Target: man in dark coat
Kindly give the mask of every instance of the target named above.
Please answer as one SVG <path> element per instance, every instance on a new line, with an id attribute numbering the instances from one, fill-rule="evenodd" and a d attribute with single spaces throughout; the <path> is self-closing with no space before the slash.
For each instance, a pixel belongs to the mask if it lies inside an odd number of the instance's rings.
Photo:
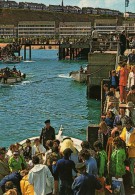
<path id="1" fill-rule="evenodd" d="M 95 176 L 90 174 L 86 173 L 86 167 L 85 163 L 77 163 L 76 166 L 76 168 L 78 172 L 80 175 L 77 177 L 75 179 L 72 185 L 72 189 L 74 193 L 74 195 L 95 195 L 95 191 L 96 189 L 99 190 L 103 187 L 102 186 L 98 180 L 97 180 Z"/>
<path id="2" fill-rule="evenodd" d="M 72 174 L 72 170 L 74 170 L 76 173 L 75 164 L 72 160 L 69 159 L 71 155 L 71 153 L 73 153 L 71 149 L 70 148 L 66 148 L 63 152 L 63 156 L 64 156 L 63 158 L 58 160 L 57 162 L 53 162 L 53 167 L 52 165 L 53 173 L 54 175 L 59 177 L 60 181 L 60 188 L 59 195 L 72 195 L 72 191 L 71 188 L 73 180 Z"/>
<path id="3" fill-rule="evenodd" d="M 120 55 L 124 55 L 124 53 L 126 49 L 127 41 L 125 33 L 125 31 L 122 31 L 122 32 L 119 37 L 120 43 Z"/>
<path id="4" fill-rule="evenodd" d="M 42 146 L 46 147 L 46 141 L 49 140 L 55 140 L 55 131 L 53 127 L 51 127 L 50 122 L 50 120 L 46 120 L 45 123 L 45 127 L 41 129 L 43 130 L 42 131 L 40 137 L 40 142 L 44 145 Z"/>

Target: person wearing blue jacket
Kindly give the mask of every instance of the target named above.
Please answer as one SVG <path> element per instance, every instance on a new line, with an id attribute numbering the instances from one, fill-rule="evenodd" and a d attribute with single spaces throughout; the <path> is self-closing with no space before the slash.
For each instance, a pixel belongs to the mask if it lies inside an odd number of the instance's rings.
<path id="1" fill-rule="evenodd" d="M 94 175 L 90 174 L 89 175 L 86 171 L 86 167 L 85 163 L 78 163 L 77 162 L 76 167 L 77 170 L 80 175 L 77 177 L 75 179 L 72 185 L 72 188 L 74 195 L 95 195 L 95 190 L 99 190 L 103 187 L 102 186 L 99 181 L 98 181 Z"/>
<path id="2" fill-rule="evenodd" d="M 5 186 L 6 182 L 11 181 L 12 181 L 12 182 L 17 189 L 17 190 L 19 193 L 20 194 L 21 194 L 20 183 L 20 182 L 22 178 L 21 173 L 19 172 L 14 172 L 4 177 L 0 182 L 0 186 L 4 194 L 5 190 Z"/>

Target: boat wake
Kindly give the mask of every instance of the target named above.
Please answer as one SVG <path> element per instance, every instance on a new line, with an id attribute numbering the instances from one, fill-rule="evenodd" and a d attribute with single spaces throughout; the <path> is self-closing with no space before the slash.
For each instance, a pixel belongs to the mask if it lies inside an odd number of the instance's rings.
<path id="1" fill-rule="evenodd" d="M 36 61 L 32 61 L 26 60 L 28 61 L 22 61 L 25 63 L 32 63 Z"/>
<path id="2" fill-rule="evenodd" d="M 22 81 L 21 84 L 22 85 L 30 84 L 32 82 L 30 81 Z"/>
<path id="3" fill-rule="evenodd" d="M 59 74 L 58 77 L 63 78 L 72 78 L 68 75 L 70 74 Z"/>

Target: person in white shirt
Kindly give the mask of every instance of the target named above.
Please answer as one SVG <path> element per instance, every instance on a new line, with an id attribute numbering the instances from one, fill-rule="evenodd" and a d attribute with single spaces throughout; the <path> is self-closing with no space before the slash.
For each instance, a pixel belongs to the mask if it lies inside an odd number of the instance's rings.
<path id="1" fill-rule="evenodd" d="M 39 157 L 41 163 L 42 159 L 43 161 L 43 157 L 45 154 L 46 150 L 42 144 L 40 143 L 40 139 L 38 138 L 37 137 L 34 141 L 34 146 L 32 148 L 32 157 L 37 156 Z"/>
<path id="2" fill-rule="evenodd" d="M 93 27 L 92 35 L 92 39 L 93 41 L 97 41 L 99 36 L 98 31 L 94 28 Z"/>

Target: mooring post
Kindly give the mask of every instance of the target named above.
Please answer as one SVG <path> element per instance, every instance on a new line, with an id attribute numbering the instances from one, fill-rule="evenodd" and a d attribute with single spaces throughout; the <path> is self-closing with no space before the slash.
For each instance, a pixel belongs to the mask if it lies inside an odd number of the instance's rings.
<path id="1" fill-rule="evenodd" d="M 26 61 L 26 45 L 24 45 L 24 61 Z"/>
<path id="2" fill-rule="evenodd" d="M 65 48 L 63 48 L 63 55 L 62 56 L 64 60 L 65 58 Z"/>
<path id="3" fill-rule="evenodd" d="M 70 60 L 72 60 L 72 52 L 71 43 L 70 46 Z"/>
<path id="4" fill-rule="evenodd" d="M 31 62 L 31 44 L 29 47 L 29 59 Z"/>

